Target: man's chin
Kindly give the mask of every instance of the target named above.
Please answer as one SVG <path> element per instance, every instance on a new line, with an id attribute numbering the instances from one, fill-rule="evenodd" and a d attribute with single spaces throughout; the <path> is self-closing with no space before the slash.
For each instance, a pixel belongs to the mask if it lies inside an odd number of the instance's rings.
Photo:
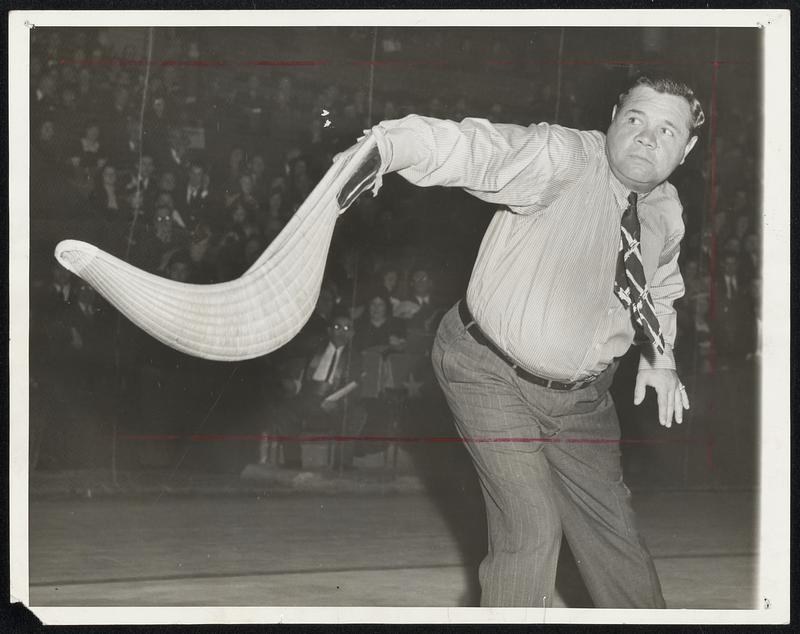
<path id="1" fill-rule="evenodd" d="M 631 171 L 627 173 L 618 172 L 617 175 L 618 179 L 628 188 L 639 193 L 645 193 L 657 186 L 658 180 L 654 178 L 652 174 L 648 173 L 640 173 L 637 171 Z"/>

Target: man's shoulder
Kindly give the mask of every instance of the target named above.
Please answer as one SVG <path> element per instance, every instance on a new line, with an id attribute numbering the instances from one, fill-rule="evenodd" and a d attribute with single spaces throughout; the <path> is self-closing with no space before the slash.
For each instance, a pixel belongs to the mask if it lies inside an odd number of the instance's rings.
<path id="1" fill-rule="evenodd" d="M 648 197 L 648 203 L 655 205 L 667 212 L 676 212 L 681 215 L 683 208 L 676 188 L 669 181 L 665 181 L 651 191 Z"/>

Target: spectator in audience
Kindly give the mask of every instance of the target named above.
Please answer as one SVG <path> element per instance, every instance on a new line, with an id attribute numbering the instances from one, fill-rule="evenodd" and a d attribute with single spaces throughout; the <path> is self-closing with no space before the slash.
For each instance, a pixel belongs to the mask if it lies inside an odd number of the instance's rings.
<path id="1" fill-rule="evenodd" d="M 748 285 L 754 280 L 760 276 L 760 247 L 759 238 L 756 233 L 749 233 L 743 239 L 742 250 L 739 261 L 738 274 L 740 279 L 743 284 Z"/>
<path id="2" fill-rule="evenodd" d="M 72 86 L 65 86 L 61 92 L 61 99 L 59 111 L 55 113 L 59 126 L 65 138 L 71 141 L 77 141 L 80 134 L 80 122 L 82 113 L 77 100 L 76 89 Z"/>
<path id="3" fill-rule="evenodd" d="M 143 154 L 141 158 L 141 163 L 135 163 L 131 178 L 126 187 L 126 192 L 131 193 L 139 191 L 142 197 L 142 203 L 143 209 L 147 212 L 151 211 L 155 200 L 157 187 L 154 176 L 155 172 L 155 164 L 151 155 Z"/>
<path id="4" fill-rule="evenodd" d="M 261 214 L 261 208 L 254 194 L 253 178 L 248 174 L 244 173 L 239 176 L 237 189 L 226 194 L 226 209 L 230 210 L 240 206 L 246 210 L 249 218 L 259 218 Z"/>
<path id="5" fill-rule="evenodd" d="M 735 216 L 735 223 L 733 232 L 733 236 L 741 242 L 747 236 L 751 229 L 751 216 L 746 211 Z"/>
<path id="6" fill-rule="evenodd" d="M 284 214 L 283 196 L 280 190 L 274 190 L 269 197 L 267 210 L 259 215 L 258 220 L 261 226 L 262 234 L 269 243 L 278 235 L 285 225 Z"/>
<path id="7" fill-rule="evenodd" d="M 368 348 L 379 347 L 389 350 L 401 351 L 405 342 L 405 323 L 391 315 L 389 304 L 383 295 L 373 295 L 367 302 L 367 309 L 365 313 L 356 323 L 356 334 L 353 341 L 355 351 L 360 352 Z"/>
<path id="8" fill-rule="evenodd" d="M 66 269 L 57 262 L 53 262 L 51 269 L 51 282 L 32 295 L 32 320 L 38 316 L 42 324 L 50 316 L 54 321 L 74 304 L 76 293 L 75 283 L 76 279 L 70 271 Z"/>
<path id="9" fill-rule="evenodd" d="M 438 322 L 443 315 L 444 309 L 433 295 L 434 283 L 431 274 L 427 268 L 418 267 L 411 274 L 411 289 L 407 299 L 398 306 L 398 316 L 407 320 L 407 327 L 409 331 L 416 331 L 430 334 L 434 332 L 438 326 Z"/>
<path id="10" fill-rule="evenodd" d="M 101 246 L 114 253 L 120 254 L 123 247 L 123 240 L 125 229 L 125 224 L 129 217 L 130 211 L 127 207 L 125 199 L 118 187 L 116 170 L 113 165 L 107 164 L 102 169 L 99 180 L 92 193 L 92 203 L 98 218 Z"/>
<path id="11" fill-rule="evenodd" d="M 139 160 L 142 153 L 141 138 L 141 127 L 138 120 L 132 117 L 127 117 L 120 125 L 115 134 L 106 136 L 112 140 L 109 149 L 109 160 L 123 171 L 132 174 L 137 173 Z"/>
<path id="12" fill-rule="evenodd" d="M 266 171 L 266 164 L 262 154 L 255 154 L 250 161 L 249 166 L 249 174 L 252 180 L 253 193 L 260 207 L 266 206 L 269 193 L 269 186 Z"/>
<path id="13" fill-rule="evenodd" d="M 167 152 L 160 157 L 158 161 L 159 167 L 163 172 L 171 172 L 175 175 L 178 187 L 182 189 L 188 176 L 187 174 L 190 162 L 187 154 L 188 148 L 188 140 L 185 134 L 179 128 L 170 128 L 168 135 L 168 143 Z"/>
<path id="14" fill-rule="evenodd" d="M 352 319 L 346 314 L 336 314 L 327 331 L 327 341 L 315 351 L 300 377 L 284 377 L 288 397 L 275 409 L 270 421 L 273 428 L 265 430 L 265 434 L 275 433 L 281 436 L 295 436 L 304 431 L 316 431 L 351 436 L 358 435 L 363 427 L 366 415 L 357 398 L 357 390 L 335 400 L 325 399 L 352 382 L 358 383 L 362 382 L 360 356 L 351 352 L 351 343 L 355 334 Z M 302 456 L 300 443 L 294 440 L 282 441 L 284 468 L 302 469 Z M 347 469 L 352 468 L 354 447 L 352 442 L 336 443 L 334 465 Z"/>
<path id="15" fill-rule="evenodd" d="M 96 122 L 92 121 L 85 126 L 84 133 L 80 140 L 83 153 L 82 158 L 82 163 L 90 168 L 100 170 L 105 163 L 105 158 L 100 141 L 100 125 Z"/>
<path id="16" fill-rule="evenodd" d="M 297 205 L 302 204 L 311 192 L 313 187 L 307 167 L 307 164 L 303 157 L 299 157 L 291 163 L 289 177 L 289 188 L 290 200 Z"/>
<path id="17" fill-rule="evenodd" d="M 147 152 L 159 158 L 165 155 L 169 150 L 167 142 L 170 125 L 169 119 L 167 115 L 165 98 L 162 95 L 156 94 L 151 103 L 151 107 L 145 117 L 144 134 L 144 147 Z M 166 165 L 160 165 L 161 169 L 165 169 Z"/>
<path id="18" fill-rule="evenodd" d="M 189 254 L 185 249 L 181 248 L 171 253 L 167 261 L 167 265 L 166 269 L 167 275 L 171 280 L 186 283 L 194 283 L 194 279 L 192 262 Z"/>
<path id="19" fill-rule="evenodd" d="M 177 200 L 176 206 L 185 227 L 191 233 L 200 221 L 210 221 L 211 203 L 209 185 L 203 165 L 196 162 L 190 166 L 188 173 L 188 180 L 183 193 Z"/>
<path id="20" fill-rule="evenodd" d="M 140 235 L 136 242 L 136 249 L 132 255 L 135 265 L 157 275 L 166 276 L 169 257 L 175 252 L 188 246 L 189 240 L 188 235 L 175 225 L 172 216 L 172 210 L 167 206 L 156 206 L 153 225 L 142 230 Z"/>
<path id="21" fill-rule="evenodd" d="M 263 253 L 265 249 L 263 238 L 258 235 L 252 235 L 246 239 L 244 247 L 244 258 L 245 268 L 249 269 Z"/>
<path id="22" fill-rule="evenodd" d="M 265 131 L 264 122 L 268 115 L 266 111 L 266 99 L 261 84 L 260 78 L 252 73 L 247 79 L 246 88 L 236 94 L 236 105 L 239 112 L 239 119 L 242 123 L 242 132 L 252 138 L 261 137 Z"/>
<path id="23" fill-rule="evenodd" d="M 747 304 L 743 320 L 743 330 L 745 357 L 746 361 L 754 361 L 759 362 L 761 357 L 762 325 L 761 296 L 762 281 L 760 275 L 752 278 L 749 284 L 749 300 Z"/>
<path id="24" fill-rule="evenodd" d="M 57 86 L 57 80 L 53 72 L 46 72 L 39 80 L 31 96 L 31 112 L 34 117 L 47 117 L 52 116 L 58 111 Z"/>
<path id="25" fill-rule="evenodd" d="M 178 191 L 177 186 L 177 180 L 175 174 L 171 171 L 161 171 L 158 185 L 157 196 L 161 196 L 163 194 L 167 194 L 171 197 L 174 197 Z"/>
<path id="26" fill-rule="evenodd" d="M 322 286 L 312 315 L 295 338 L 289 345 L 289 352 L 288 356 L 305 357 L 309 355 L 325 341 L 337 301 L 337 291 L 334 285 L 327 280 Z"/>
<path id="27" fill-rule="evenodd" d="M 109 156 L 113 158 L 120 165 L 125 164 L 119 160 L 127 153 L 130 138 L 129 131 L 129 90 L 123 86 L 119 85 L 113 91 L 111 108 L 105 118 L 105 123 L 103 131 L 103 138 L 107 146 Z M 138 129 L 135 140 L 138 146 Z"/>
<path id="28" fill-rule="evenodd" d="M 97 100 L 97 95 L 92 80 L 92 71 L 87 67 L 82 67 L 78 73 L 77 96 L 77 100 L 78 108 L 83 112 L 91 112 L 96 110 Z"/>
<path id="29" fill-rule="evenodd" d="M 53 120 L 49 119 L 44 119 L 38 126 L 37 134 L 32 145 L 31 152 L 31 168 L 33 173 L 37 174 L 51 170 L 57 166 L 61 160 L 61 151 L 56 134 L 56 128 Z"/>
<path id="30" fill-rule="evenodd" d="M 225 172 L 221 179 L 214 182 L 223 182 L 226 195 L 232 195 L 236 193 L 240 186 L 239 181 L 240 177 L 245 171 L 246 159 L 244 150 L 241 146 L 236 146 L 231 149 L 229 154 Z"/>
<path id="31" fill-rule="evenodd" d="M 723 256 L 721 273 L 716 282 L 715 305 L 713 330 L 716 356 L 720 369 L 728 369 L 732 363 L 740 361 L 744 358 L 742 331 L 742 321 L 746 305 L 746 298 L 743 293 L 744 289 L 739 282 L 737 270 L 738 260 L 737 253 L 729 252 Z"/>
<path id="32" fill-rule="evenodd" d="M 379 279 L 376 292 L 382 296 L 387 302 L 391 310 L 393 315 L 401 301 L 399 290 L 399 274 L 396 266 L 392 264 L 385 264 L 379 273 Z"/>

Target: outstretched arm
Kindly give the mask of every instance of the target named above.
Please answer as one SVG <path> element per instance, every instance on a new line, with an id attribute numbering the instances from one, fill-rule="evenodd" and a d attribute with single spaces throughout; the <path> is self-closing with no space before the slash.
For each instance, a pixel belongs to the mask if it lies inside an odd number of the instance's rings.
<path id="1" fill-rule="evenodd" d="M 493 124 L 484 119 L 468 118 L 458 122 L 410 115 L 402 119 L 382 122 L 372 128 L 380 159 L 380 167 L 375 175 L 379 179 L 386 172 L 397 172 L 411 183 L 421 186 L 451 186 L 460 187 L 488 202 L 505 205 L 518 212 L 531 211 L 548 191 L 557 189 L 557 183 L 575 178 L 586 163 L 585 151 L 578 132 L 545 123 L 526 127 L 506 124 Z M 355 186 L 366 181 L 354 179 Z"/>

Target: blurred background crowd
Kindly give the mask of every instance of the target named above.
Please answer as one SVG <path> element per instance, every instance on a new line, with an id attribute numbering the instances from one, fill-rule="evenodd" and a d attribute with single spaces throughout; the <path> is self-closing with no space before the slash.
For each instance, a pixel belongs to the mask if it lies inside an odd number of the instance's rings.
<path id="1" fill-rule="evenodd" d="M 183 282 L 209 284 L 237 278 L 263 253 L 331 165 L 332 157 L 355 142 L 372 124 L 411 113 L 458 120 L 469 116 L 522 125 L 545 121 L 576 128 L 605 130 L 616 97 L 636 75 L 668 72 L 693 84 L 708 114 L 700 143 L 673 178 L 683 201 L 687 231 L 680 260 L 687 293 L 678 303 L 677 363 L 693 395 L 692 415 L 680 434 L 684 444 L 659 445 L 660 432 L 641 409 L 629 407 L 630 369 L 619 372 L 618 404 L 625 434 L 655 441 L 628 452 L 627 469 L 644 484 L 752 485 L 757 444 L 761 220 L 760 73 L 758 35 L 742 29 L 416 29 L 306 28 L 216 29 L 37 28 L 30 33 L 31 447 L 33 469 L 109 466 L 109 460 L 127 469 L 180 464 L 209 469 L 235 469 L 257 458 L 255 446 L 187 445 L 186 436 L 203 433 L 252 434 L 286 429 L 273 421 L 303 389 L 311 361 L 325 359 L 324 346 L 344 331 L 350 365 L 356 356 L 366 387 L 342 400 L 340 409 L 365 413 L 357 432 L 453 434 L 424 360 L 440 317 L 464 292 L 483 232 L 496 209 L 458 190 L 414 188 L 395 175 L 387 175 L 379 197 L 364 196 L 338 221 L 317 311 L 295 341 L 283 350 L 249 362 L 225 364 L 197 360 L 171 350 L 131 326 L 90 287 L 55 263 L 52 249 L 61 238 L 84 239 L 149 272 Z M 174 443 L 121 443 L 125 434 L 174 435 Z M 660 460 L 667 476 L 653 475 Z M 262 449 L 261 459 L 282 461 Z M 343 414 L 332 409 L 329 423 Z"/>

